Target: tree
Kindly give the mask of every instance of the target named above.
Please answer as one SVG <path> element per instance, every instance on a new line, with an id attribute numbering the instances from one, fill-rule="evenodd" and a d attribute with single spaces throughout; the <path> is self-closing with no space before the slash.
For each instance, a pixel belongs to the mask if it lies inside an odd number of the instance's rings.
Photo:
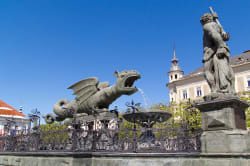
<path id="1" fill-rule="evenodd" d="M 196 108 L 192 106 L 193 102 L 191 101 L 187 101 L 189 102 L 183 102 L 177 103 L 173 102 L 168 106 L 165 104 L 161 103 L 152 105 L 151 108 L 152 109 L 167 111 L 171 112 L 172 114 L 172 118 L 168 121 L 173 121 L 177 124 L 181 124 L 179 123 L 185 124 L 185 123 L 190 125 L 190 127 L 200 128 L 201 126 L 201 120 L 200 111 Z"/>
<path id="2" fill-rule="evenodd" d="M 246 91 L 244 92 L 240 92 L 239 95 L 241 99 L 247 101 L 249 105 L 250 103 L 250 91 Z M 250 130 L 250 107 L 248 107 L 245 111 L 246 117 L 246 121 L 248 130 Z"/>
<path id="3" fill-rule="evenodd" d="M 51 149 L 59 148 L 61 147 L 57 147 L 57 145 L 60 146 L 66 143 L 68 139 L 67 130 L 67 125 L 66 127 L 65 123 L 54 123 L 52 124 L 44 124 L 40 125 L 39 130 L 40 137 L 42 140 L 41 145 L 42 143 L 42 147 L 46 147 L 49 145 Z"/>

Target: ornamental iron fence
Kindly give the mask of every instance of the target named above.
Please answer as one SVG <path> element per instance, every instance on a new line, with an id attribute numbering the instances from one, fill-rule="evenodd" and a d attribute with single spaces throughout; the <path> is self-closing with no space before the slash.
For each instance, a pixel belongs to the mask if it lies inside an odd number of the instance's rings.
<path id="1" fill-rule="evenodd" d="M 101 121 L 97 120 L 90 123 L 85 123 L 77 122 L 79 123 L 70 122 L 65 125 L 56 125 L 50 130 L 41 127 L 36 130 L 32 130 L 20 131 L 0 136 L 0 151 L 20 152 L 24 151 L 28 152 L 45 151 L 66 151 L 73 152 L 71 151 L 90 152 L 154 152 L 161 153 L 184 152 L 200 152 L 201 145 L 200 138 L 202 131 L 198 126 L 194 126 L 190 124 L 171 121 L 167 123 L 158 123 L 150 128 L 145 128 L 137 124 L 130 123 L 124 120 L 120 121 L 113 120 L 109 121 Z"/>
<path id="2" fill-rule="evenodd" d="M 43 125 L 33 128 L 33 130 L 20 130 L 11 133 L 7 132 L 0 136 L 0 152 L 48 152 L 46 151 L 54 152 L 121 152 L 139 152 L 143 153 L 147 152 L 160 153 L 177 153 L 184 152 L 188 153 L 195 152 L 200 152 L 201 148 L 200 138 L 202 133 L 200 126 L 200 122 L 196 120 L 191 121 L 188 119 L 196 119 L 197 112 L 191 108 L 187 108 L 186 113 L 191 111 L 191 114 L 180 120 L 176 120 L 173 118 L 165 122 L 159 121 L 136 121 L 132 122 L 126 121 L 123 117 L 117 116 L 117 118 L 109 119 L 103 119 L 97 118 L 89 120 L 74 117 L 69 121 L 63 124 L 59 123 L 52 125 Z M 132 108 L 132 112 L 126 112 L 131 114 L 135 114 L 135 117 L 140 115 L 135 112 L 139 110 L 135 107 L 140 105 L 132 103 L 126 105 L 130 108 Z M 117 115 L 118 115 L 117 109 L 112 111 Z"/>

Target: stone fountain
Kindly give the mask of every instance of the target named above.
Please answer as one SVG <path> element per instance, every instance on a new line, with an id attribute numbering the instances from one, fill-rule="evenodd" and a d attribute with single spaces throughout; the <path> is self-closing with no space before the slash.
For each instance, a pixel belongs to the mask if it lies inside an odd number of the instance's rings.
<path id="1" fill-rule="evenodd" d="M 172 115 L 170 112 L 166 111 L 158 110 L 154 109 L 138 108 L 139 104 L 134 104 L 133 100 L 130 105 L 130 103 L 125 104 L 133 110 L 129 109 L 122 115 L 124 119 L 130 122 L 134 123 L 134 127 L 136 127 L 135 123 L 136 124 L 138 124 L 143 127 L 142 133 L 139 138 L 139 142 L 146 142 L 155 143 L 155 136 L 152 131 L 153 127 L 154 124 L 164 122 L 168 120 L 168 119 L 172 117 Z"/>

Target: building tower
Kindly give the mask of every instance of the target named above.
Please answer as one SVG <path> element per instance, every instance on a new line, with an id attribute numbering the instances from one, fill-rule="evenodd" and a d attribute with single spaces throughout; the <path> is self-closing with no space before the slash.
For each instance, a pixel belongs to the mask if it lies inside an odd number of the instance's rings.
<path id="1" fill-rule="evenodd" d="M 176 58 L 175 47 L 174 45 L 174 50 L 173 48 L 174 54 L 172 61 L 171 59 L 172 64 L 170 70 L 170 72 L 168 72 L 169 80 L 169 84 L 168 82 L 167 86 L 169 89 L 169 94 L 170 102 L 173 102 L 177 100 L 177 95 L 176 84 L 173 82 L 178 80 L 183 76 L 184 72 L 180 69 L 178 62 L 178 59 Z"/>
<path id="2" fill-rule="evenodd" d="M 182 77 L 184 72 L 180 69 L 178 62 L 179 61 L 176 57 L 175 50 L 175 45 L 174 48 L 174 56 L 172 60 L 171 59 L 172 65 L 170 69 L 170 72 L 168 72 L 169 79 L 169 83 L 170 83 L 179 79 Z"/>

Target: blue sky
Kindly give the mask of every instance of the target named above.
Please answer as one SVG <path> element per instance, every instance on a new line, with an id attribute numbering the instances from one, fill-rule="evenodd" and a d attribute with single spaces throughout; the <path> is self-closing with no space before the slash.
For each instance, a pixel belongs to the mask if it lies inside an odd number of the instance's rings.
<path id="1" fill-rule="evenodd" d="M 170 61 L 173 55 L 173 42 L 176 46 L 176 54 L 180 61 L 180 65 L 186 74 L 201 66 L 202 52 L 202 29 L 199 20 L 204 13 L 209 12 L 208 7 L 212 6 L 219 16 L 224 29 L 230 33 L 231 39 L 228 43 L 231 50 L 231 55 L 236 55 L 250 49 L 250 24 L 249 20 L 250 12 L 250 0 L 244 0 L 237 1 L 231 0 L 195 0 L 191 1 L 183 0 L 83 0 L 15 0 L 11 1 L 0 1 L 0 72 L 1 76 L 0 87 L 0 99 L 18 109 L 21 104 L 24 108 L 24 113 L 28 114 L 32 109 L 36 108 L 44 114 L 53 112 L 53 106 L 59 99 L 66 98 L 70 100 L 74 98 L 72 91 L 65 88 L 84 78 L 95 76 L 101 81 L 108 81 L 114 85 L 116 78 L 112 75 L 115 70 L 121 71 L 133 69 L 141 72 L 142 78 L 136 82 L 136 86 L 143 90 L 150 104 L 162 102 L 168 103 L 168 90 L 165 85 L 168 81 L 167 74 L 171 65 Z M 118 105 L 119 109 L 125 109 L 124 102 L 133 100 L 143 103 L 143 99 L 139 92 L 131 96 L 124 96 L 117 100 L 111 107 Z"/>

